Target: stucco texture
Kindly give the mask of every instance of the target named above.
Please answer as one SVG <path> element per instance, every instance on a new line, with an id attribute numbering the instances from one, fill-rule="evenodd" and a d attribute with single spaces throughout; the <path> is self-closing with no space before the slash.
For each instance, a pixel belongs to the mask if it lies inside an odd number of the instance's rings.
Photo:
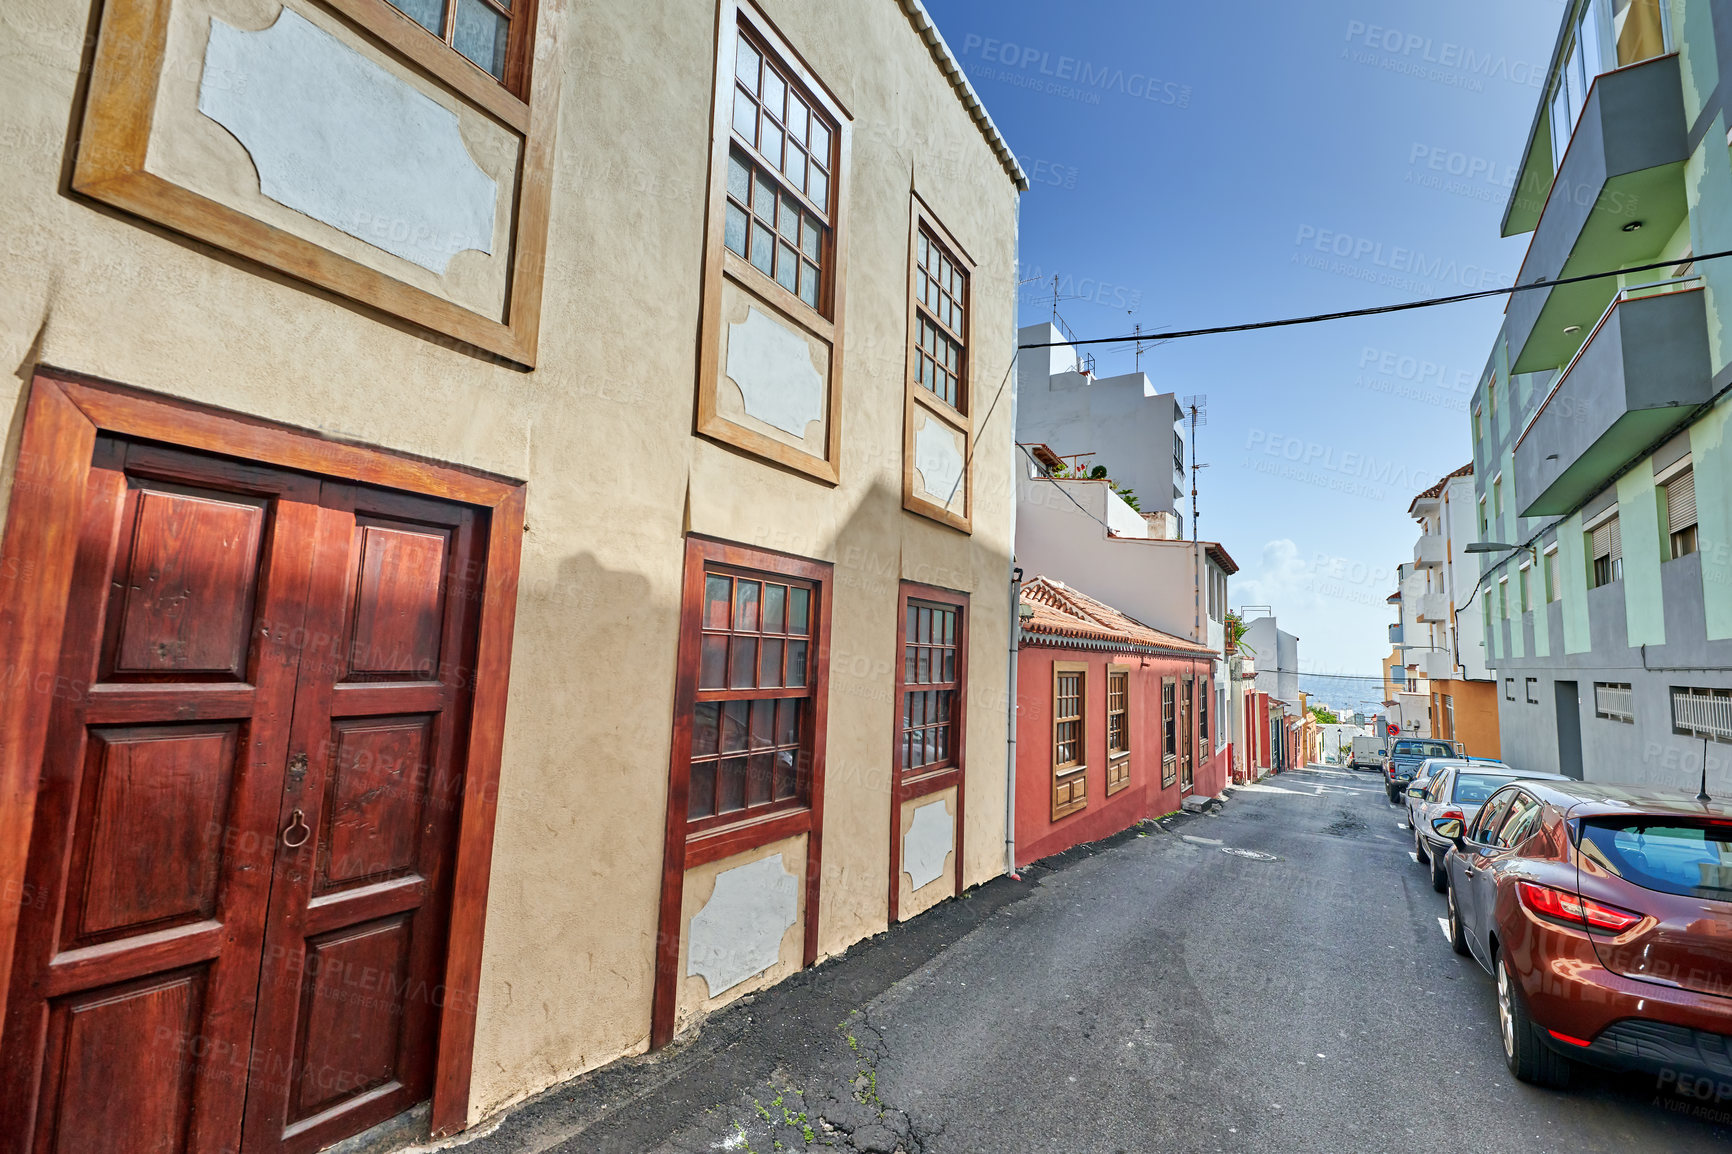
<path id="1" fill-rule="evenodd" d="M 0 138 L 6 142 L 9 196 L 0 204 L 0 405 L 8 416 L 2 476 L 12 476 L 31 367 L 48 364 L 527 482 L 527 516 L 475 1044 L 471 1119 L 647 1044 L 663 840 L 684 532 L 695 531 L 836 563 L 819 953 L 829 956 L 887 924 L 890 742 L 898 583 L 904 577 L 970 592 L 965 885 L 1002 872 L 1012 457 L 1009 397 L 977 432 L 972 536 L 902 511 L 901 491 L 911 186 L 974 257 L 975 396 L 990 398 L 1014 352 L 1016 189 L 900 8 L 890 1 L 815 4 L 770 0 L 765 10 L 854 117 L 840 481 L 833 489 L 692 435 L 717 8 L 704 0 L 648 5 L 546 2 L 540 20 L 565 46 L 538 367 L 528 373 L 61 191 L 86 39 L 96 27 L 89 5 L 13 0 L 0 9 Z"/>

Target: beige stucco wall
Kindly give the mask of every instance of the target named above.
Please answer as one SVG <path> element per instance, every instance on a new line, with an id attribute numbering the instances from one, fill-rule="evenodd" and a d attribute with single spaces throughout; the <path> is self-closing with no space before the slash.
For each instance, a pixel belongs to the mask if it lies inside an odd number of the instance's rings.
<path id="1" fill-rule="evenodd" d="M 1007 586 L 1012 524 L 1010 398 L 978 433 L 971 537 L 901 510 L 909 189 L 916 188 L 975 260 L 975 388 L 982 414 L 1014 354 L 1016 191 L 894 0 L 768 0 L 767 12 L 854 116 L 840 486 L 831 489 L 691 435 L 715 26 L 708 0 L 652 5 L 548 0 L 543 20 L 560 27 L 566 48 L 538 369 L 523 373 L 61 191 L 92 7 L 53 0 L 10 0 L 0 8 L 0 129 L 9 193 L 0 203 L 0 409 L 7 417 L 1 475 L 11 479 L 31 367 L 45 363 L 527 481 L 528 511 L 475 1048 L 472 1119 L 647 1043 L 668 762 L 682 551 L 686 528 L 836 563 L 820 953 L 832 954 L 886 925 L 891 727 L 899 576 L 971 591 L 965 883 L 1002 872 Z"/>

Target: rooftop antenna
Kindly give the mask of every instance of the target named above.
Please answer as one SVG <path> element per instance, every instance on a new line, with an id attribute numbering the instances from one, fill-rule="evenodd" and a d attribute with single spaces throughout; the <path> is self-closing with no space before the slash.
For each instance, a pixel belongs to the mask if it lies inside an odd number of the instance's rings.
<path id="1" fill-rule="evenodd" d="M 1139 321 L 1133 327 L 1133 332 L 1138 338 L 1134 346 L 1134 371 L 1140 372 L 1140 359 L 1144 351 L 1144 346 L 1141 340 L 1142 327 Z"/>
<path id="2" fill-rule="evenodd" d="M 1183 402 L 1191 428 L 1190 442 L 1192 483 L 1191 488 L 1192 518 L 1192 539 L 1194 543 L 1199 539 L 1197 527 L 1198 511 L 1198 472 L 1208 464 L 1197 462 L 1197 427 L 1207 423 L 1207 396 L 1199 394 L 1185 397 Z"/>

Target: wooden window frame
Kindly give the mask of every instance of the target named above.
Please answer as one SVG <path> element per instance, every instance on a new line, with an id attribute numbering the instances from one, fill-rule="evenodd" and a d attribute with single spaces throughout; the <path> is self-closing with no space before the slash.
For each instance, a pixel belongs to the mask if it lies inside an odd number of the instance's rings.
<path id="1" fill-rule="evenodd" d="M 975 316 L 973 289 L 977 264 L 916 191 L 911 193 L 907 299 L 907 331 L 903 471 L 903 509 L 971 534 L 972 528 L 974 426 L 975 364 L 974 348 Z M 917 300 L 921 273 L 918 258 L 921 233 L 928 234 L 962 271 L 964 292 L 962 333 L 944 329 L 962 340 L 957 403 L 952 405 L 918 381 L 919 356 L 918 337 L 920 319 L 927 311 Z M 964 446 L 961 512 L 918 495 L 915 486 L 915 439 L 917 419 L 922 416 L 961 434 Z"/>
<path id="2" fill-rule="evenodd" d="M 1179 752 L 1179 782 L 1182 793 L 1194 790 L 1197 753 L 1196 703 L 1197 677 L 1193 672 L 1180 676 L 1180 691 L 1178 696 Z"/>
<path id="3" fill-rule="evenodd" d="M 165 55 L 171 0 L 112 0 L 103 7 L 70 186 L 77 192 L 372 309 L 531 369 L 536 364 L 560 87 L 558 20 L 540 28 L 538 0 L 515 0 L 525 5 L 519 49 L 515 88 L 502 84 L 385 0 L 317 0 L 376 43 L 386 55 L 420 73 L 522 138 L 522 153 L 504 320 L 491 318 L 192 191 L 146 170 L 146 158 Z M 538 36 L 550 41 L 539 67 L 529 68 Z"/>
<path id="4" fill-rule="evenodd" d="M 1049 755 L 1052 766 L 1052 802 L 1051 819 L 1055 821 L 1087 807 L 1087 747 L 1089 728 L 1087 720 L 1088 663 L 1073 661 L 1055 661 L 1052 666 L 1051 701 L 1052 714 L 1049 738 Z M 1079 712 L 1074 718 L 1078 726 L 1077 749 L 1079 760 L 1061 764 L 1058 760 L 1058 693 L 1060 677 L 1073 674 L 1079 676 Z M 1062 720 L 1074 720 L 1069 715 Z"/>
<path id="5" fill-rule="evenodd" d="M 651 1049 L 660 1047 L 672 1040 L 676 1018 L 684 884 L 687 870 L 801 834 L 807 838 L 803 966 L 817 961 L 830 646 L 831 603 L 835 589 L 832 564 L 693 534 L 686 538 L 672 727 L 668 794 L 651 1019 Z M 688 818 L 693 719 L 697 702 L 705 578 L 712 567 L 784 576 L 810 583 L 814 590 L 807 674 L 812 702 L 805 806 L 776 809 L 726 824 L 692 829 Z"/>
<path id="6" fill-rule="evenodd" d="M 960 895 L 964 887 L 962 876 L 966 781 L 967 678 L 970 594 L 905 580 L 900 585 L 897 614 L 897 657 L 898 665 L 896 706 L 892 720 L 890 844 L 890 870 L 888 896 L 888 923 L 899 921 L 902 836 L 901 817 L 904 803 L 955 788 L 954 893 Z M 904 660 L 907 644 L 907 618 L 910 601 L 953 609 L 957 614 L 956 641 L 956 675 L 951 724 L 950 756 L 947 763 L 913 772 L 902 769 L 900 752 L 904 733 L 904 694 L 908 691 Z"/>
<path id="7" fill-rule="evenodd" d="M 1178 782 L 1177 762 L 1179 737 L 1178 677 L 1165 675 L 1161 680 L 1162 740 L 1161 755 L 1162 777 L 1162 788 L 1171 788 Z"/>
<path id="8" fill-rule="evenodd" d="M 446 53 L 423 53 L 449 86 L 474 80 L 476 74 L 520 100 L 527 100 L 530 53 L 541 0 L 512 0 L 510 8 L 503 8 L 498 0 L 482 0 L 483 4 L 507 18 L 508 27 L 504 78 L 497 77 L 455 48 L 454 39 L 457 0 L 445 0 L 444 33 L 435 33 L 386 0 L 324 0 L 381 38 L 411 52 L 411 30 L 444 46 Z M 394 17 L 400 17 L 410 25 L 407 30 Z"/>
<path id="9" fill-rule="evenodd" d="M 840 465 L 844 328 L 852 129 L 851 114 L 764 14 L 746 0 L 720 0 L 715 50 L 707 217 L 705 234 L 695 430 L 699 435 L 832 486 L 840 482 Z M 736 52 L 742 24 L 757 47 L 797 84 L 803 97 L 822 110 L 834 127 L 827 271 L 817 310 L 724 245 L 729 157 L 734 144 L 733 118 Z M 825 410 L 825 452 L 821 457 L 719 415 L 718 397 L 723 375 L 721 362 L 723 282 L 731 283 L 783 323 L 800 330 L 831 349 Z"/>
<path id="10" fill-rule="evenodd" d="M 487 560 L 479 621 L 466 769 L 458 828 L 430 1120 L 433 1135 L 444 1136 L 467 1128 L 483 941 L 509 681 L 525 498 L 523 483 L 372 448 L 330 441 L 302 429 L 44 366 L 33 375 L 0 557 L 0 647 L 29 684 L 55 685 L 78 534 L 66 530 L 81 519 L 96 437 L 106 435 L 160 441 L 174 446 L 472 505 L 485 521 Z M 0 694 L 0 803 L 0 894 L 22 893 L 52 693 Z M 21 905 L 0 901 L 0 1005 L 6 1004 Z"/>
<path id="11" fill-rule="evenodd" d="M 1109 664 L 1106 668 L 1106 730 L 1108 747 L 1105 795 L 1111 796 L 1129 786 L 1132 745 L 1131 704 L 1131 666 L 1123 664 Z M 1123 746 L 1114 749 L 1112 742 L 1113 724 L 1117 716 Z M 1115 692 L 1122 693 L 1121 707 L 1115 711 L 1113 704 Z M 1115 688 L 1115 682 L 1122 678 L 1122 691 Z"/>

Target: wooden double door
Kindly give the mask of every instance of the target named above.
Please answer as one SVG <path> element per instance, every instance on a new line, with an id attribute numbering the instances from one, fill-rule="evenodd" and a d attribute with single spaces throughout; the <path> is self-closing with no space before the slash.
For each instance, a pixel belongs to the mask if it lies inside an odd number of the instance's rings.
<path id="1" fill-rule="evenodd" d="M 438 1037 L 454 846 L 466 749 L 483 543 L 471 507 L 104 435 L 97 438 L 83 506 L 58 677 L 48 724 L 0 1062 L 0 1151 L 67 1154 L 314 1150 L 428 1098 Z"/>

